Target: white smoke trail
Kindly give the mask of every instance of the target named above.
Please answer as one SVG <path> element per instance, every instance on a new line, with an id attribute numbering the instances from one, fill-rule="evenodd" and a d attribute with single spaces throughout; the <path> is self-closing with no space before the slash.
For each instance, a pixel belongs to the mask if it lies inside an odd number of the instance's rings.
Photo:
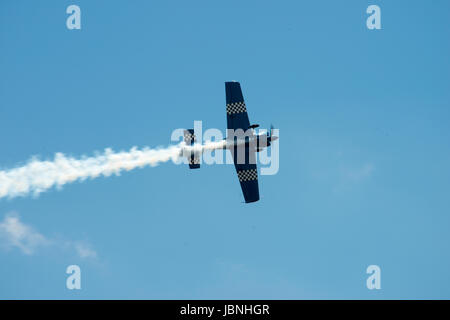
<path id="1" fill-rule="evenodd" d="M 8 170 L 0 171 L 0 198 L 7 197 L 11 198 L 30 194 L 37 195 L 53 187 L 59 188 L 68 183 L 103 176 L 107 177 L 113 174 L 119 175 L 123 171 L 129 171 L 136 168 L 141 168 L 145 166 L 154 166 L 171 160 L 175 161 L 184 154 L 182 151 L 192 147 L 187 147 L 182 143 L 163 149 L 153 149 L 147 148 L 139 149 L 134 147 L 128 152 L 123 151 L 115 153 L 110 149 L 105 149 L 104 153 L 96 156 L 78 159 L 71 157 L 67 157 L 61 153 L 56 153 L 53 161 L 41 161 L 34 158 L 24 166 Z M 208 143 L 202 146 L 195 147 L 195 151 L 200 151 L 217 149 L 223 147 L 223 143 Z"/>

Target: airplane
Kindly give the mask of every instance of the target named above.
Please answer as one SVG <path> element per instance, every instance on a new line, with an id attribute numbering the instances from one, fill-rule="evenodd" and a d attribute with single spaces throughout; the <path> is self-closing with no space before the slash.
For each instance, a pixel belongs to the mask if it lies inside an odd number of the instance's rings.
<path id="1" fill-rule="evenodd" d="M 256 162 L 256 153 L 271 145 L 271 142 L 276 141 L 278 137 L 272 135 L 273 131 L 272 125 L 270 132 L 255 134 L 254 129 L 260 126 L 257 124 L 250 125 L 247 109 L 239 82 L 233 81 L 231 82 L 225 82 L 227 123 L 227 138 L 222 141 L 223 145 L 222 149 L 228 149 L 232 154 L 235 167 L 246 204 L 247 203 L 257 202 L 260 198 L 259 193 L 257 167 Z M 187 154 L 190 169 L 196 169 L 200 168 L 200 157 L 198 153 L 192 152 Z M 184 141 L 187 146 L 193 146 L 197 140 L 195 136 L 194 129 L 188 129 L 184 131 Z"/>

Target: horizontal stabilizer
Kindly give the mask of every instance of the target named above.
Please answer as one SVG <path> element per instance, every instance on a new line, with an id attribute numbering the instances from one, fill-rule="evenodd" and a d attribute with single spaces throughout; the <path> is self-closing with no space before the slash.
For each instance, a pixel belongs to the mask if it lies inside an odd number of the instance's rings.
<path id="1" fill-rule="evenodd" d="M 194 133 L 194 129 L 186 129 L 188 130 L 184 130 L 184 140 L 187 146 L 192 146 L 197 141 Z M 189 163 L 190 170 L 191 169 L 196 169 L 200 168 L 200 160 L 199 156 L 192 153 L 192 154 L 187 156 Z"/>

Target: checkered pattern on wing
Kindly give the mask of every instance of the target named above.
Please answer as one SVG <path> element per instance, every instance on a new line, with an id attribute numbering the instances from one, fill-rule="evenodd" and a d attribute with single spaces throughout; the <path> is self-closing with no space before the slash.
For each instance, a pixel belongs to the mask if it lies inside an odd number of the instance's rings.
<path id="1" fill-rule="evenodd" d="M 249 170 L 244 170 L 238 171 L 238 177 L 241 182 L 254 180 L 258 180 L 257 169 L 251 169 Z"/>
<path id="2" fill-rule="evenodd" d="M 245 102 L 241 101 L 243 102 L 238 102 L 227 104 L 227 114 L 229 114 L 242 113 L 247 112 Z"/>

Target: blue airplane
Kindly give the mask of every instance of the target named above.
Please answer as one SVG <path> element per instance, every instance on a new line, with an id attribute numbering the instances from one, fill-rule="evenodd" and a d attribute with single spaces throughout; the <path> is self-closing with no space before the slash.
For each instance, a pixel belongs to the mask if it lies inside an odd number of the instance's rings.
<path id="1" fill-rule="evenodd" d="M 240 84 L 239 82 L 225 82 L 226 98 L 227 128 L 227 138 L 219 142 L 220 148 L 229 150 L 232 154 L 235 167 L 244 197 L 246 203 L 257 202 L 260 198 L 259 193 L 257 167 L 256 162 L 256 153 L 271 145 L 271 142 L 279 138 L 272 135 L 273 129 L 272 125 L 270 132 L 265 133 L 255 134 L 254 129 L 260 126 L 257 124 L 250 125 L 249 119 Z M 200 168 L 200 157 L 198 153 L 190 152 L 187 156 L 189 160 L 189 165 L 190 169 L 196 169 Z M 188 129 L 184 131 L 184 141 L 187 146 L 193 146 L 196 141 L 194 129 Z"/>

